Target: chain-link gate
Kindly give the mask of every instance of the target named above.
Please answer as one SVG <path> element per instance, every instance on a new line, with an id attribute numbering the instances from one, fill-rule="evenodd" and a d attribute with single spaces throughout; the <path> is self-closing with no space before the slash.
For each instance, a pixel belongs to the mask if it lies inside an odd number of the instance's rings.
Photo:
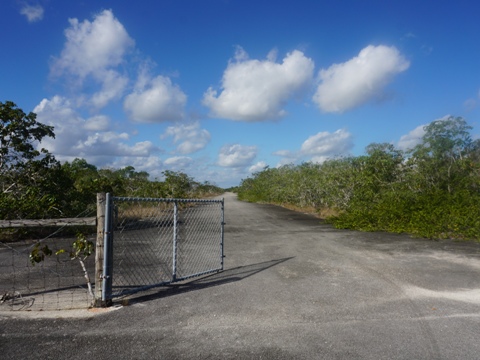
<path id="1" fill-rule="evenodd" d="M 156 286 L 164 285 L 223 270 L 224 200 L 172 199 L 134 198 L 114 197 L 107 194 L 105 221 L 105 229 L 103 281 L 102 299 L 107 302 L 115 297 Z"/>

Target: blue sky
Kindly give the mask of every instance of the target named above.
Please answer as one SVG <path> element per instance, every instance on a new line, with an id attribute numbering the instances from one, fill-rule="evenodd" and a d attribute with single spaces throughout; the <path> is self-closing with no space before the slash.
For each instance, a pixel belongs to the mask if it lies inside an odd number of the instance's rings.
<path id="1" fill-rule="evenodd" d="M 361 154 L 371 142 L 389 142 L 402 149 L 414 146 L 422 135 L 422 126 L 449 115 L 464 117 L 474 128 L 472 133 L 476 139 L 480 134 L 480 5 L 475 0 L 437 1 L 321 1 L 209 0 L 117 1 L 5 0 L 0 7 L 0 35 L 2 46 L 0 61 L 0 101 L 12 100 L 26 112 L 35 111 L 38 121 L 55 126 L 56 138 L 41 143 L 63 162 L 79 157 L 99 167 L 120 168 L 129 165 L 160 179 L 163 170 L 182 171 L 200 181 L 209 181 L 225 187 L 239 184 L 240 180 L 265 167 L 307 161 L 321 162 L 330 157 Z"/>

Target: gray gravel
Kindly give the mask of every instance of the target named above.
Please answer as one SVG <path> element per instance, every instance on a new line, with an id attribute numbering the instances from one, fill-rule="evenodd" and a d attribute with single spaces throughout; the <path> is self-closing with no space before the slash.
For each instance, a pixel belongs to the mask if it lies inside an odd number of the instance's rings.
<path id="1" fill-rule="evenodd" d="M 311 216 L 272 206 L 238 202 L 233 194 L 226 194 L 226 232 L 225 236 L 226 268 L 224 272 L 174 286 L 164 287 L 137 294 L 129 299 L 128 305 L 114 311 L 31 313 L 0 313 L 0 355 L 2 359 L 327 359 L 480 359 L 480 244 L 472 242 L 434 241 L 381 233 L 367 233 L 336 230 Z"/>

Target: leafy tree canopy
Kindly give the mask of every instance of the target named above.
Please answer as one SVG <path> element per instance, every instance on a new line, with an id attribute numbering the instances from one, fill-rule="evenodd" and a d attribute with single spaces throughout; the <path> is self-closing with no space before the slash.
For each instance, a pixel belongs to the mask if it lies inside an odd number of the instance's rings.
<path id="1" fill-rule="evenodd" d="M 15 166 L 29 160 L 32 160 L 42 154 L 49 154 L 43 147 L 39 152 L 35 147 L 36 142 L 40 142 L 44 137 L 54 137 L 53 127 L 36 122 L 36 114 L 32 113 L 26 114 L 14 103 L 9 100 L 4 103 L 0 102 L 0 171 L 4 171 L 10 167 Z"/>

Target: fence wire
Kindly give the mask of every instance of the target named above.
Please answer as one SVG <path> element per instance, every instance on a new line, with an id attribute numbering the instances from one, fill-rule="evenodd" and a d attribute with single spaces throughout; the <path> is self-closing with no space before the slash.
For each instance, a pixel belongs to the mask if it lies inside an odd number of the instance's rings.
<path id="1" fill-rule="evenodd" d="M 62 310 L 82 308 L 86 308 L 91 304 L 92 300 L 88 293 L 86 279 L 82 268 L 78 260 L 70 260 L 69 252 L 75 239 L 75 232 L 72 228 L 56 230 L 51 227 L 49 235 L 36 240 L 18 240 L 8 239 L 0 241 L 0 311 L 7 310 L 24 310 L 29 311 Z M 52 253 L 51 255 L 45 255 L 44 260 L 34 264 L 30 260 L 30 254 L 36 245 L 40 247 L 47 246 Z M 85 260 L 85 265 L 90 276 L 94 282 L 94 254 Z M 88 239 L 95 242 L 95 228 L 89 227 Z M 56 255 L 57 250 L 65 249 L 67 252 Z"/>
<path id="2" fill-rule="evenodd" d="M 114 198 L 113 215 L 113 263 L 112 296 L 116 297 L 151 287 L 162 285 L 221 270 L 223 269 L 223 200 L 146 199 L 136 198 Z"/>

